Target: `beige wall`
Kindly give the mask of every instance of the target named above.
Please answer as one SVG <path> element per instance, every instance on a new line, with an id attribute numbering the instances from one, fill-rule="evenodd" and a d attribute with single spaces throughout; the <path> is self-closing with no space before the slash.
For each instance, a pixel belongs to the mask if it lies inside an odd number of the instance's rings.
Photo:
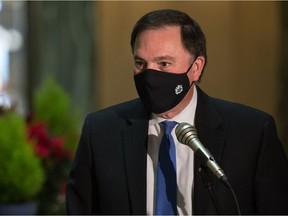
<path id="1" fill-rule="evenodd" d="M 137 97 L 132 74 L 133 60 L 129 45 L 130 33 L 134 24 L 142 15 L 151 10 L 163 8 L 171 8 L 183 10 L 192 16 L 201 26 L 207 37 L 208 53 L 208 64 L 200 86 L 210 95 L 256 107 L 272 114 L 277 120 L 278 92 L 277 78 L 278 74 L 279 25 L 278 2 L 272 2 L 188 2 L 155 2 L 151 1 L 145 2 L 120 2 L 101 1 L 95 3 L 95 11 L 97 24 L 95 28 L 98 40 L 97 45 L 97 65 L 98 80 L 95 81 L 99 93 L 96 99 L 102 108 Z"/>

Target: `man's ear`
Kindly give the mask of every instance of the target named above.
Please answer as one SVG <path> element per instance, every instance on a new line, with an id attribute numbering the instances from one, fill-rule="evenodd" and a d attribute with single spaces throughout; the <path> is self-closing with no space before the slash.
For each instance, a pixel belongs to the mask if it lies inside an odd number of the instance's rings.
<path id="1" fill-rule="evenodd" d="M 188 73 L 189 78 L 191 83 L 193 82 L 197 82 L 199 79 L 202 73 L 205 63 L 205 58 L 202 56 L 198 56 L 194 62 L 190 73 Z"/>

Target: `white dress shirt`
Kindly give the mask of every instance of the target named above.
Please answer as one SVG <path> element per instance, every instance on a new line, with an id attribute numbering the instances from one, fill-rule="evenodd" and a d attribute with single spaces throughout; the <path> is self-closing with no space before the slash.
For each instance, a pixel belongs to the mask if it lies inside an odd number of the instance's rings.
<path id="1" fill-rule="evenodd" d="M 194 154 L 190 147 L 180 143 L 177 139 L 175 133 L 175 127 L 172 131 L 172 136 L 174 140 L 176 147 L 176 162 L 177 184 L 178 189 L 177 192 L 177 205 L 178 215 L 192 215 L 192 192 L 193 186 Z M 149 121 L 148 138 L 147 161 L 147 215 L 154 215 L 156 190 L 157 178 L 157 171 L 158 153 L 163 132 L 163 128 L 159 123 L 163 121 L 168 120 L 155 115 L 157 114 L 152 114 L 152 118 Z M 184 122 L 194 125 L 194 120 L 197 103 L 197 90 L 194 84 L 194 93 L 192 98 L 190 102 L 184 110 L 172 119 L 169 119 L 169 121 L 175 121 L 179 123 Z"/>

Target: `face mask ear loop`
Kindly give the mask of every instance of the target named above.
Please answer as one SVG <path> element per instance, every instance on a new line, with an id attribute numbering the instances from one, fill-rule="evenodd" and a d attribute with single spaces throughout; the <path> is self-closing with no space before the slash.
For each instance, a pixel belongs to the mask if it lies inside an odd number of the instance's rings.
<path id="1" fill-rule="evenodd" d="M 195 61 L 193 61 L 191 65 L 189 67 L 186 72 L 187 75 L 188 73 L 192 67 Z"/>
<path id="2" fill-rule="evenodd" d="M 196 57 L 187 70 L 186 73 L 187 74 L 190 70 L 197 59 L 199 57 Z"/>
<path id="3" fill-rule="evenodd" d="M 189 67 L 186 72 L 187 77 L 189 75 L 187 75 L 190 70 L 195 62 L 197 58 L 197 56 Z M 192 82 L 189 87 L 189 89 L 190 89 L 194 82 Z M 189 78 L 188 77 L 188 79 L 189 79 Z"/>

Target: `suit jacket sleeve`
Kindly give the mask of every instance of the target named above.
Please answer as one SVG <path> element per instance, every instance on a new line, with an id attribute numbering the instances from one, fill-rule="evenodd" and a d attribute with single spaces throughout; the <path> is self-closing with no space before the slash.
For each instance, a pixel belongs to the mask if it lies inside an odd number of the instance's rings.
<path id="1" fill-rule="evenodd" d="M 92 170 L 92 165 L 91 150 L 89 144 L 89 133 L 88 128 L 89 122 L 89 118 L 86 118 L 83 128 L 80 140 L 75 158 L 73 162 L 67 186 L 66 199 L 67 214 L 88 214 L 95 213 L 92 208 L 97 202 L 92 199 L 94 193 L 93 192 L 94 189 L 92 184 L 93 178 L 91 170 Z"/>
<path id="2" fill-rule="evenodd" d="M 255 178 L 255 195 L 257 214 L 288 214 L 288 165 L 286 156 L 281 144 L 278 138 L 275 123 L 271 116 L 265 124 L 263 128 L 262 144 L 260 148 L 259 153 L 257 164 L 257 168 Z"/>

